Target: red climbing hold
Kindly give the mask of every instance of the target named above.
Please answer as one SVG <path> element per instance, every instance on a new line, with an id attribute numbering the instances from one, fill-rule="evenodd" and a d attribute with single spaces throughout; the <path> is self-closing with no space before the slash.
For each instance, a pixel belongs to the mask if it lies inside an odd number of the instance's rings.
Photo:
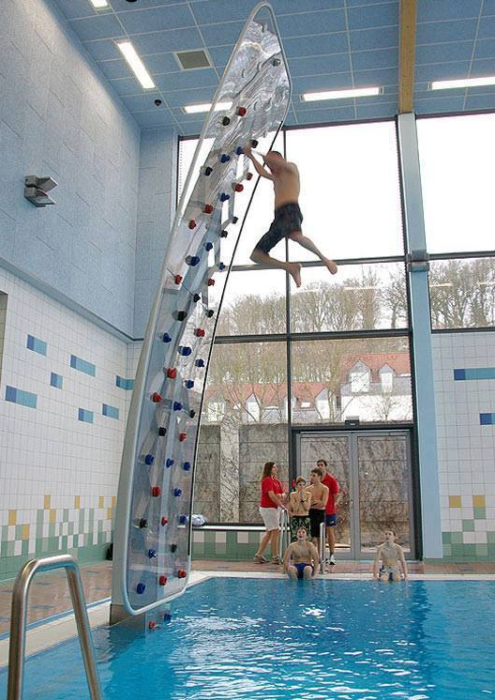
<path id="1" fill-rule="evenodd" d="M 194 331 L 194 335 L 197 337 L 204 337 L 205 335 L 205 330 L 200 328 L 196 328 Z"/>
<path id="2" fill-rule="evenodd" d="M 151 493 L 153 497 L 157 497 L 161 495 L 161 487 L 157 486 L 153 486 L 151 490 Z"/>
<path id="3" fill-rule="evenodd" d="M 242 192 L 244 188 L 243 184 L 237 183 L 233 185 L 233 189 L 237 192 Z"/>
<path id="4" fill-rule="evenodd" d="M 174 368 L 168 368 L 166 372 L 166 374 L 167 378 L 174 379 L 176 378 L 177 374 L 177 370 Z"/>
<path id="5" fill-rule="evenodd" d="M 209 278 L 207 284 L 207 286 L 214 286 L 215 284 L 215 280 L 213 278 Z"/>
<path id="6" fill-rule="evenodd" d="M 149 620 L 148 626 L 149 630 L 154 630 L 156 628 L 157 624 L 155 621 L 151 620 L 150 622 Z"/>
<path id="7" fill-rule="evenodd" d="M 208 214 L 212 213 L 214 209 L 213 205 L 209 204 L 205 204 L 203 212 Z"/>
<path id="8" fill-rule="evenodd" d="M 253 173 L 252 172 L 248 172 L 246 176 L 246 178 L 249 182 L 253 177 Z"/>
<path id="9" fill-rule="evenodd" d="M 168 520 L 169 519 L 164 516 L 162 516 L 161 521 L 161 525 L 163 526 L 167 525 L 168 521 Z"/>
<path id="10" fill-rule="evenodd" d="M 174 280 L 175 284 L 179 285 L 181 282 L 183 278 L 181 275 L 178 274 L 174 276 Z"/>
<path id="11" fill-rule="evenodd" d="M 247 113 L 247 109 L 244 107 L 238 107 L 237 112 L 238 115 L 242 117 Z"/>
<path id="12" fill-rule="evenodd" d="M 150 397 L 152 402 L 157 403 L 161 402 L 162 400 L 162 398 L 160 394 L 156 392 L 154 392 Z"/>
<path id="13" fill-rule="evenodd" d="M 159 585 L 164 586 L 165 586 L 167 582 L 167 578 L 165 575 L 161 575 L 159 578 Z"/>
<path id="14" fill-rule="evenodd" d="M 179 578 L 183 578 L 187 577 L 187 571 L 183 570 L 184 569 L 179 569 L 177 573 L 177 577 Z"/>
<path id="15" fill-rule="evenodd" d="M 184 442 L 187 438 L 187 434 L 185 433 L 180 433 L 179 436 L 179 441 Z"/>
<path id="16" fill-rule="evenodd" d="M 195 228 L 196 226 L 197 225 L 195 220 L 193 218 L 191 221 L 190 219 L 188 226 L 191 230 Z"/>

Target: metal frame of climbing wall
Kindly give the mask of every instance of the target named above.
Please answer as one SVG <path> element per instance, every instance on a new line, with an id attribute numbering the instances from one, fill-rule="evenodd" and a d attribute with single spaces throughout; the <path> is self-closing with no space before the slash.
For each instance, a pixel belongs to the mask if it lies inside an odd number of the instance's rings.
<path id="1" fill-rule="evenodd" d="M 190 568 L 191 534 L 191 515 L 198 434 L 204 390 L 217 319 L 240 232 L 236 215 L 235 196 L 243 196 L 244 184 L 254 177 L 242 147 L 264 142 L 269 149 L 285 119 L 290 102 L 291 87 L 287 64 L 273 12 L 269 3 L 262 2 L 254 8 L 233 51 L 202 131 L 173 224 L 138 366 L 125 437 L 116 511 L 111 621 L 150 612 L 184 592 Z"/>

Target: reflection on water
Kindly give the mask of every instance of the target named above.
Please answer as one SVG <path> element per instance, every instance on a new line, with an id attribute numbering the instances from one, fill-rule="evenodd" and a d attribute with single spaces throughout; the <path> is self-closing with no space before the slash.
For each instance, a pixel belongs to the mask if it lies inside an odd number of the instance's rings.
<path id="1" fill-rule="evenodd" d="M 482 582 L 414 582 L 386 585 L 369 582 L 316 581 L 297 584 L 279 580 L 213 579 L 192 589 L 174 605 L 174 621 L 153 634 L 141 635 L 126 629 L 99 630 L 95 636 L 106 700 L 132 700 L 154 696 L 163 700 L 283 699 L 302 700 L 477 700 L 494 695 L 495 670 L 491 661 L 495 624 L 495 584 Z M 73 700 L 88 697 L 77 643 L 72 642 L 27 662 L 25 700 Z M 5 686 L 5 675 L 0 676 L 0 696 Z"/>

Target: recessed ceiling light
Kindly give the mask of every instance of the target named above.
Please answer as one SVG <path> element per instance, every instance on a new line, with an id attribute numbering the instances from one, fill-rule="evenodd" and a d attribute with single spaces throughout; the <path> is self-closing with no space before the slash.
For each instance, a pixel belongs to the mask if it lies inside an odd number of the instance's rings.
<path id="1" fill-rule="evenodd" d="M 381 94 L 381 87 L 369 87 L 367 88 L 363 88 L 314 92 L 304 93 L 300 95 L 301 101 L 308 102 L 324 100 L 333 100 L 371 96 L 375 96 Z"/>
<path id="2" fill-rule="evenodd" d="M 184 112 L 188 114 L 192 114 L 196 113 L 207 112 L 211 109 L 213 103 L 204 103 L 202 104 L 198 104 L 188 105 L 183 107 Z M 230 109 L 233 103 L 229 102 L 218 102 L 215 106 L 215 111 L 220 111 Z"/>
<path id="3" fill-rule="evenodd" d="M 495 76 L 489 76 L 485 77 L 453 80 L 433 81 L 431 84 L 431 90 L 452 89 L 474 87 L 491 86 L 495 85 Z"/>
<path id="4" fill-rule="evenodd" d="M 107 8 L 109 7 L 108 2 L 107 0 L 90 0 L 91 3 L 95 9 L 100 9 Z"/>
<path id="5" fill-rule="evenodd" d="M 116 42 L 118 47 L 124 56 L 126 60 L 144 89 L 152 89 L 156 87 L 152 79 L 138 54 L 130 41 L 123 41 L 121 42 Z"/>

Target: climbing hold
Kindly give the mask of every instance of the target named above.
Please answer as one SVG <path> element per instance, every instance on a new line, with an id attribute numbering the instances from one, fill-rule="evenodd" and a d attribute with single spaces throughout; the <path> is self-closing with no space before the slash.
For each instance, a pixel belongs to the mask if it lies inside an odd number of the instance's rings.
<path id="1" fill-rule="evenodd" d="M 194 417 L 196 414 L 195 410 L 190 410 L 189 413 L 190 418 L 194 418 Z"/>
<path id="2" fill-rule="evenodd" d="M 220 236 L 222 238 L 226 238 L 228 235 L 228 231 L 224 229 L 224 230 L 221 231 Z"/>
<path id="3" fill-rule="evenodd" d="M 167 431 L 168 430 L 164 427 L 159 427 L 158 431 L 158 435 L 162 437 L 166 435 Z"/>
<path id="4" fill-rule="evenodd" d="M 222 262 L 221 261 L 218 265 L 218 269 L 221 271 L 225 270 L 226 268 L 225 264 Z"/>
<path id="5" fill-rule="evenodd" d="M 167 368 L 166 373 L 167 378 L 174 379 L 176 378 L 177 374 L 177 369 L 175 368 Z"/>
<path id="6" fill-rule="evenodd" d="M 159 497 L 161 494 L 161 487 L 157 486 L 153 486 L 151 490 L 151 493 L 153 497 Z"/>
<path id="7" fill-rule="evenodd" d="M 234 183 L 233 186 L 234 191 L 237 192 L 242 192 L 244 188 L 244 187 L 242 184 L 238 183 Z"/>
<path id="8" fill-rule="evenodd" d="M 163 614 L 163 621 L 166 622 L 170 622 L 172 619 L 172 614 L 168 611 Z"/>
<path id="9" fill-rule="evenodd" d="M 186 263 L 191 266 L 193 267 L 197 265 L 200 261 L 200 260 L 199 256 L 187 256 L 186 259 Z"/>
<path id="10" fill-rule="evenodd" d="M 165 575 L 161 575 L 159 578 L 159 585 L 164 586 L 165 586 L 167 582 L 167 578 Z"/>
<path id="11" fill-rule="evenodd" d="M 192 389 L 194 386 L 194 381 L 192 380 L 186 380 L 184 383 L 186 388 L 188 389 Z"/>
<path id="12" fill-rule="evenodd" d="M 173 409 L 174 411 L 178 411 L 182 410 L 183 406 L 180 402 L 175 401 L 173 404 Z"/>
<path id="13" fill-rule="evenodd" d="M 232 222 L 234 225 L 237 224 L 238 221 L 238 217 L 237 216 L 233 216 L 232 218 Z"/>
<path id="14" fill-rule="evenodd" d="M 162 341 L 165 343 L 171 342 L 172 338 L 171 337 L 168 333 L 164 333 L 162 336 Z"/>
<path id="15" fill-rule="evenodd" d="M 175 311 L 175 316 L 178 321 L 182 321 L 186 319 L 187 315 L 188 314 L 184 311 L 177 311 L 176 313 Z"/>
<path id="16" fill-rule="evenodd" d="M 181 282 L 183 278 L 180 274 L 176 274 L 178 275 L 175 275 L 174 280 L 175 284 L 179 285 Z"/>
<path id="17" fill-rule="evenodd" d="M 161 402 L 162 400 L 162 398 L 160 394 L 156 392 L 154 392 L 150 397 L 152 402 L 157 403 Z"/>
<path id="18" fill-rule="evenodd" d="M 165 463 L 167 468 L 169 468 L 173 466 L 174 462 L 174 460 L 170 458 L 167 458 L 166 463 Z"/>
<path id="19" fill-rule="evenodd" d="M 221 155 L 220 160 L 221 163 L 225 163 L 229 161 L 231 159 L 229 155 L 224 153 L 224 154 Z"/>
<path id="20" fill-rule="evenodd" d="M 179 436 L 179 440 L 180 442 L 184 442 L 187 438 L 187 434 L 185 433 L 180 433 Z"/>
<path id="21" fill-rule="evenodd" d="M 188 346 L 179 346 L 179 350 L 178 351 L 181 356 L 185 356 L 186 357 L 192 354 L 192 348 Z"/>
<path id="22" fill-rule="evenodd" d="M 226 116 L 224 116 L 222 120 L 222 125 L 224 126 L 228 126 L 230 123 L 230 118 Z"/>
<path id="23" fill-rule="evenodd" d="M 200 328 L 196 328 L 194 331 L 194 335 L 197 337 L 204 337 L 205 335 L 205 330 Z"/>
<path id="24" fill-rule="evenodd" d="M 230 199 L 230 195 L 226 193 L 221 193 L 219 197 L 221 202 L 222 202 L 226 201 Z"/>
<path id="25" fill-rule="evenodd" d="M 281 65 L 281 59 L 279 58 L 274 58 L 272 61 L 272 65 L 276 67 L 280 65 Z"/>
<path id="26" fill-rule="evenodd" d="M 183 470 L 185 471 L 189 471 L 191 468 L 191 463 L 187 461 L 183 463 Z"/>
<path id="27" fill-rule="evenodd" d="M 213 278 L 209 278 L 207 284 L 207 286 L 214 286 L 215 284 L 215 280 Z"/>
<path id="28" fill-rule="evenodd" d="M 167 525 L 168 521 L 168 520 L 169 519 L 164 516 L 162 516 L 161 521 L 161 525 L 163 526 Z"/>
<path id="29" fill-rule="evenodd" d="M 141 518 L 139 522 L 139 528 L 144 529 L 145 529 L 148 527 L 148 523 L 147 519 L 143 518 Z"/>
<path id="30" fill-rule="evenodd" d="M 136 592 L 139 594 L 143 594 L 145 592 L 146 586 L 144 583 L 138 583 L 136 588 Z"/>
<path id="31" fill-rule="evenodd" d="M 151 558 L 156 558 L 157 555 L 156 550 L 150 548 L 148 551 L 148 558 L 153 559 Z"/>
<path id="32" fill-rule="evenodd" d="M 148 454 L 145 456 L 145 460 L 144 460 L 146 465 L 152 465 L 154 461 L 154 457 L 152 454 Z"/>
<path id="33" fill-rule="evenodd" d="M 209 318 L 212 318 L 214 315 L 214 310 L 210 309 L 209 308 L 206 312 L 206 316 Z"/>
<path id="34" fill-rule="evenodd" d="M 180 525 L 184 525 L 188 523 L 187 522 L 188 519 L 186 515 L 180 515 L 179 518 L 179 523 Z"/>
<path id="35" fill-rule="evenodd" d="M 256 148 L 258 145 L 258 140 L 254 139 L 253 140 L 252 138 L 251 143 L 252 148 Z"/>
<path id="36" fill-rule="evenodd" d="M 177 551 L 177 544 L 171 544 L 170 546 L 170 550 L 173 554 L 174 553 Z"/>
<path id="37" fill-rule="evenodd" d="M 197 293 L 195 293 L 193 297 L 193 302 L 196 303 L 201 299 L 201 295 Z"/>
<path id="38" fill-rule="evenodd" d="M 243 148 L 240 145 L 236 150 L 236 154 L 239 156 L 243 154 L 244 152 Z"/>
<path id="39" fill-rule="evenodd" d="M 181 569 L 179 569 L 177 573 L 178 578 L 183 578 L 187 577 L 187 573 L 185 570 Z"/>
<path id="40" fill-rule="evenodd" d="M 200 367 L 204 367 L 205 365 L 205 364 L 204 360 L 200 359 L 197 359 L 195 362 L 195 366 Z"/>
<path id="41" fill-rule="evenodd" d="M 238 107 L 237 110 L 237 115 L 241 116 L 242 118 L 247 113 L 247 109 L 244 107 Z"/>
<path id="42" fill-rule="evenodd" d="M 159 628 L 159 627 L 155 621 L 151 620 L 150 620 L 148 624 L 148 629 L 151 631 L 155 630 L 153 629 Z"/>
<path id="43" fill-rule="evenodd" d="M 191 219 L 188 225 L 189 229 L 193 230 L 196 226 L 197 225 L 195 220 L 193 219 Z"/>
<path id="44" fill-rule="evenodd" d="M 178 488 L 175 488 L 173 492 L 173 495 L 176 497 L 180 497 L 182 494 L 182 490 Z"/>
<path id="45" fill-rule="evenodd" d="M 209 176 L 212 173 L 213 169 L 212 167 L 208 166 L 207 165 L 204 172 L 205 176 Z"/>
<path id="46" fill-rule="evenodd" d="M 209 204 L 206 204 L 203 209 L 204 213 L 208 214 L 212 213 L 214 209 L 213 205 Z"/>
<path id="47" fill-rule="evenodd" d="M 246 178 L 248 181 L 252 180 L 253 176 L 253 173 L 252 172 L 248 172 L 246 176 Z"/>
<path id="48" fill-rule="evenodd" d="M 204 244 L 205 251 L 209 251 L 213 249 L 213 243 L 210 241 L 209 241 Z"/>

